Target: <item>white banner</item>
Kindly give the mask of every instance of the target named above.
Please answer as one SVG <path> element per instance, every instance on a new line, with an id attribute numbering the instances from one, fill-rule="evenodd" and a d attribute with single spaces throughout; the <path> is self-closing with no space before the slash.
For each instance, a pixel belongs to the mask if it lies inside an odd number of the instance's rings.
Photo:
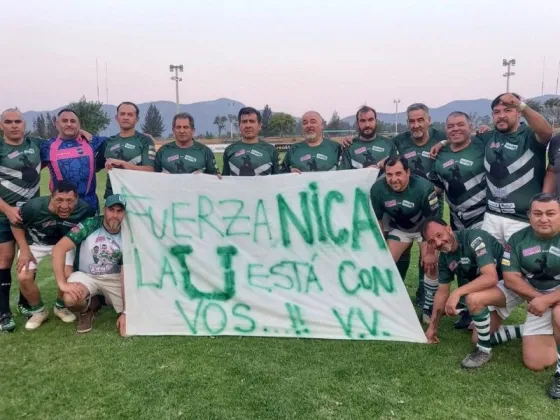
<path id="1" fill-rule="evenodd" d="M 127 215 L 123 231 L 127 333 L 134 335 L 227 335 L 404 341 L 427 342 L 408 295 L 384 241 L 370 204 L 369 189 L 378 175 L 375 169 L 253 177 L 225 177 L 221 180 L 211 175 L 173 175 L 114 169 L 109 173 L 114 190 L 127 198 Z"/>

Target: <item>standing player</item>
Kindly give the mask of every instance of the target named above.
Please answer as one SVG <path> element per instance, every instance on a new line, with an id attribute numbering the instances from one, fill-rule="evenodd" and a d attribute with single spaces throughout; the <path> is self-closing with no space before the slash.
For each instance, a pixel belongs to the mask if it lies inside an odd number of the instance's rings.
<path id="1" fill-rule="evenodd" d="M 385 137 L 377 135 L 377 115 L 375 110 L 368 106 L 363 106 L 356 112 L 356 121 L 358 128 L 359 136 L 353 139 L 352 143 L 343 150 L 342 159 L 340 169 L 358 169 L 373 166 L 377 167 L 378 163 L 397 153 L 395 145 L 393 141 Z"/>
<path id="2" fill-rule="evenodd" d="M 120 128 L 120 133 L 107 139 L 105 145 L 104 158 L 105 156 L 105 169 L 110 170 L 113 168 L 153 172 L 154 170 L 155 150 L 154 141 L 149 137 L 135 130 L 136 125 L 139 120 L 139 109 L 133 102 L 123 102 L 117 108 L 116 120 L 119 124 Z M 113 194 L 109 177 L 108 176 L 104 198 Z"/>
<path id="3" fill-rule="evenodd" d="M 123 285 L 121 224 L 125 216 L 126 203 L 122 196 L 117 194 L 106 197 L 104 214 L 87 219 L 75 227 L 57 243 L 52 252 L 53 262 L 53 269 L 58 286 L 63 293 L 64 303 L 81 315 L 76 329 L 78 333 L 86 333 L 92 330 L 94 313 L 91 307 L 92 298 L 98 295 L 104 296 L 107 303 L 113 306 L 118 315 L 117 326 L 122 336 L 125 334 L 124 295 Z M 75 250 L 77 256 L 75 265 L 76 271 L 69 276 L 64 266 L 65 255 Z M 97 259 L 96 254 L 100 243 L 104 249 L 105 257 Z"/>
<path id="4" fill-rule="evenodd" d="M 306 140 L 292 145 L 286 154 L 282 163 L 281 171 L 286 173 L 289 172 L 312 172 L 336 170 L 340 161 L 341 147 L 339 143 L 323 137 L 323 120 L 320 114 L 315 111 L 308 111 L 301 118 L 302 130 Z"/>
<path id="5" fill-rule="evenodd" d="M 57 116 L 56 124 L 60 135 L 41 144 L 41 161 L 47 164 L 51 178 L 50 187 L 51 191 L 56 183 L 67 179 L 76 185 L 79 197 L 87 202 L 98 212 L 99 204 L 96 192 L 96 176 L 95 157 L 106 138 L 94 137 L 89 141 L 83 137 L 78 116 L 70 109 L 62 109 Z"/>
<path id="6" fill-rule="evenodd" d="M 279 157 L 275 147 L 271 144 L 257 138 L 261 128 L 261 122 L 262 118 L 260 112 L 253 108 L 249 107 L 245 107 L 240 110 L 238 115 L 239 129 L 243 139 L 230 145 L 225 149 L 223 157 L 223 169 L 222 174 L 225 176 L 254 176 L 271 175 L 280 173 L 279 166 Z"/>
<path id="7" fill-rule="evenodd" d="M 549 194 L 539 194 L 529 203 L 529 217 L 530 225 L 513 234 L 507 243 L 502 261 L 505 285 L 503 289 L 509 303 L 519 303 L 524 300 L 528 302 L 527 317 L 523 334 L 522 346 L 524 363 L 530 369 L 538 371 L 556 363 L 556 370 L 548 393 L 550 398 L 560 399 L 560 204 L 557 196 Z"/>
<path id="8" fill-rule="evenodd" d="M 448 145 L 440 151 L 428 176 L 440 191 L 445 191 L 445 196 L 450 208 L 451 220 L 451 225 L 454 230 L 465 228 L 481 228 L 486 208 L 486 183 L 484 163 L 484 143 L 476 138 L 471 141 L 472 124 L 469 116 L 462 112 L 452 112 L 446 119 L 446 133 L 448 140 Z"/>
<path id="9" fill-rule="evenodd" d="M 426 293 L 423 308 L 423 321 L 428 324 L 433 304 L 433 297 L 437 289 L 437 255 L 434 249 L 425 242 L 422 242 L 420 227 L 426 218 L 435 216 L 439 211 L 439 205 L 433 184 L 427 180 L 417 175 L 411 174 L 407 159 L 401 156 L 389 158 L 385 165 L 385 178 L 378 179 L 371 189 L 371 202 L 382 231 L 388 230 L 388 237 L 387 244 L 395 262 L 399 260 L 402 254 L 411 247 L 414 241 L 421 242 L 420 246 L 421 262 L 426 273 L 423 279 Z M 382 220 L 385 213 L 389 215 L 389 228 L 385 230 Z"/>
<path id="10" fill-rule="evenodd" d="M 177 174 L 203 173 L 212 174 L 217 174 L 218 172 L 214 155 L 211 149 L 205 145 L 193 140 L 193 136 L 195 127 L 193 117 L 187 113 L 180 113 L 174 116 L 172 124 L 175 141 L 164 145 L 156 152 L 155 163 L 155 172 L 159 172 Z"/>
<path id="11" fill-rule="evenodd" d="M 15 323 L 10 309 L 11 269 L 15 254 L 15 243 L 10 224 L 22 222 L 18 208 L 28 200 L 39 195 L 40 169 L 41 171 L 40 148 L 41 140 L 32 139 L 25 137 L 25 130 L 26 126 L 24 118 L 20 111 L 16 109 L 8 109 L 1 113 L 0 123 L 4 136 L 0 143 L 0 331 L 15 331 Z"/>
<path id="12" fill-rule="evenodd" d="M 29 330 L 33 330 L 41 326 L 48 317 L 48 312 L 45 308 L 38 288 L 35 281 L 37 267 L 41 260 L 52 253 L 52 248 L 70 229 L 83 220 L 96 214 L 96 212 L 90 204 L 78 198 L 77 187 L 70 181 L 64 180 L 54 185 L 51 196 L 32 198 L 21 207 L 21 222 L 16 225 L 12 225 L 12 232 L 20 250 L 17 263 L 18 279 L 21 291 L 29 303 L 31 316 L 24 327 Z M 64 305 L 60 291 L 54 308 L 54 314 L 64 322 L 72 322 L 77 318 Z M 74 256 L 69 254 L 66 260 L 68 275 L 72 270 Z"/>

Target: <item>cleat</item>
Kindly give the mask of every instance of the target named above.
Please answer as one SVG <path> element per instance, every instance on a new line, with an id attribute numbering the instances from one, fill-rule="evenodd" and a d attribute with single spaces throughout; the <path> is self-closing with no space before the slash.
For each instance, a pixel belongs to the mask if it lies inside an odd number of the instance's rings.
<path id="1" fill-rule="evenodd" d="M 468 355 L 462 360 L 461 364 L 462 368 L 471 369 L 479 368 L 490 361 L 492 356 L 490 352 L 484 352 L 478 349 L 476 349 Z"/>
<path id="2" fill-rule="evenodd" d="M 555 373 L 552 378 L 552 382 L 547 392 L 550 398 L 555 399 L 560 399 L 560 373 Z"/>
<path id="3" fill-rule="evenodd" d="M 429 325 L 431 321 L 432 310 L 424 309 L 423 308 L 422 315 L 422 322 L 425 324 Z"/>
<path id="4" fill-rule="evenodd" d="M 49 312 L 45 309 L 41 309 L 43 310 L 33 313 L 32 315 L 27 322 L 25 326 L 26 330 L 34 330 L 40 327 L 48 318 Z"/>
<path id="5" fill-rule="evenodd" d="M 468 311 L 463 311 L 457 320 L 454 324 L 454 328 L 457 329 L 467 329 L 469 328 L 472 321 L 472 320 Z"/>
<path id="6" fill-rule="evenodd" d="M 62 322 L 67 323 L 71 323 L 75 321 L 76 320 L 76 316 L 68 309 L 64 307 L 63 308 L 59 308 L 55 306 L 53 310 L 54 313 Z"/>
<path id="7" fill-rule="evenodd" d="M 9 314 L 4 314 L 0 316 L 0 331 L 5 332 L 14 332 L 16 327 L 16 325 L 13 317 L 12 314 L 8 313 Z"/>
<path id="8" fill-rule="evenodd" d="M 26 318 L 30 318 L 33 315 L 29 307 L 24 306 L 20 304 L 18 304 L 17 308 L 19 314 Z"/>
<path id="9" fill-rule="evenodd" d="M 79 334 L 83 334 L 91 331 L 93 327 L 93 320 L 95 315 L 93 311 L 89 308 L 87 311 L 80 314 L 79 317 L 77 328 L 76 332 Z"/>

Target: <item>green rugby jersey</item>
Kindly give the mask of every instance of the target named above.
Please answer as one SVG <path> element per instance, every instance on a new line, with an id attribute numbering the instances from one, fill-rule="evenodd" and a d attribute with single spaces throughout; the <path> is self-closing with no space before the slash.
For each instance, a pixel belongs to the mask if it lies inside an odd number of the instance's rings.
<path id="1" fill-rule="evenodd" d="M 528 221 L 527 214 L 531 198 L 542 191 L 546 166 L 546 144 L 539 143 L 533 130 L 525 124 L 521 124 L 516 133 L 504 134 L 494 130 L 478 136 L 484 141 L 486 147 L 484 163 L 486 171 L 487 185 L 487 203 L 489 212 L 509 218 Z"/>
<path id="2" fill-rule="evenodd" d="M 193 141 L 193 144 L 187 148 L 181 147 L 175 142 L 169 143 L 164 145 L 156 152 L 155 163 L 155 172 L 159 172 L 175 174 L 189 174 L 194 172 L 200 170 L 204 173 L 211 174 L 217 174 L 218 172 L 214 155 L 211 149 L 207 146 L 196 141 Z"/>
<path id="3" fill-rule="evenodd" d="M 107 159 L 111 158 L 125 161 L 138 166 L 154 166 L 156 152 L 153 140 L 149 137 L 139 132 L 135 132 L 134 136 L 128 137 L 121 137 L 120 134 L 110 137 L 106 140 L 104 157 Z M 104 198 L 106 198 L 113 193 L 109 177 L 107 177 L 107 180 Z"/>
<path id="4" fill-rule="evenodd" d="M 281 172 L 290 172 L 292 168 L 298 169 L 303 172 L 312 172 L 336 170 L 340 161 L 341 147 L 338 142 L 324 138 L 320 144 L 314 147 L 310 146 L 306 141 L 302 141 L 291 146 L 285 156 L 281 166 Z"/>
<path id="5" fill-rule="evenodd" d="M 21 213 L 22 223 L 16 226 L 25 230 L 28 244 L 45 245 L 54 245 L 76 225 L 87 218 L 95 215 L 95 211 L 89 203 L 79 198 L 75 207 L 69 217 L 64 219 L 51 212 L 48 207 L 50 199 L 49 195 L 31 199 L 24 204 L 21 208 Z"/>
<path id="6" fill-rule="evenodd" d="M 264 141 L 260 140 L 256 143 L 246 143 L 238 141 L 226 147 L 223 156 L 223 169 L 222 174 L 225 176 L 260 176 L 280 173 L 279 166 L 279 157 L 278 153 L 273 145 Z"/>
<path id="7" fill-rule="evenodd" d="M 424 220 L 428 217 L 435 216 L 439 209 L 439 204 L 433 184 L 427 180 L 417 175 L 411 175 L 409 183 L 406 189 L 401 192 L 395 192 L 387 183 L 385 178 L 378 179 L 371 188 L 370 195 L 372 206 L 378 220 L 382 220 L 385 213 L 389 216 L 390 220 L 389 224 L 390 228 L 397 229 L 406 232 L 416 233 Z"/>
<path id="8" fill-rule="evenodd" d="M 352 144 L 343 150 L 340 169 L 357 169 L 364 168 L 375 165 L 380 161 L 384 159 L 397 154 L 397 150 L 394 141 L 382 136 L 376 135 L 374 139 L 370 140 L 365 140 L 359 137 L 354 138 Z"/>
<path id="9" fill-rule="evenodd" d="M 485 150 L 484 143 L 475 137 L 466 148 L 456 152 L 452 151 L 449 144 L 443 148 L 439 153 L 428 176 L 429 180 L 445 191 L 446 200 L 449 205 L 454 224 L 458 228 L 468 228 L 477 224 L 482 223 L 486 209 L 486 177 L 484 165 L 484 158 Z"/>
<path id="10" fill-rule="evenodd" d="M 438 266 L 438 281 L 442 284 L 448 284 L 452 282 L 456 274 L 458 285 L 460 287 L 476 279 L 480 274 L 480 269 L 489 264 L 496 264 L 499 278 L 501 278 L 500 262 L 501 262 L 504 249 L 500 243 L 491 235 L 480 229 L 461 229 L 454 232 L 458 243 L 458 247 L 456 251 L 452 253 L 448 253 L 440 252 Z"/>
<path id="11" fill-rule="evenodd" d="M 8 144 L 2 138 L 0 141 L 0 196 L 5 202 L 11 206 L 21 206 L 28 200 L 39 195 L 41 162 L 40 157 L 40 147 L 41 139 L 24 138 L 22 144 L 16 146 Z M 0 222 L 7 220 L 6 215 L 0 211 Z"/>
<path id="12" fill-rule="evenodd" d="M 414 142 L 410 131 L 405 132 L 398 135 L 393 139 L 394 143 L 399 155 L 403 156 L 409 161 L 409 165 L 412 171 L 417 175 L 427 178 L 428 174 L 432 169 L 434 161 L 430 154 L 430 149 L 441 141 L 447 138 L 446 133 L 430 127 L 428 132 L 429 134 L 429 138 L 427 143 L 421 146 L 416 145 Z"/>
<path id="13" fill-rule="evenodd" d="M 545 291 L 560 286 L 560 234 L 557 234 L 554 238 L 545 240 L 538 237 L 530 225 L 512 235 L 505 248 L 502 260 L 502 272 L 520 272 L 534 288 L 540 291 Z"/>

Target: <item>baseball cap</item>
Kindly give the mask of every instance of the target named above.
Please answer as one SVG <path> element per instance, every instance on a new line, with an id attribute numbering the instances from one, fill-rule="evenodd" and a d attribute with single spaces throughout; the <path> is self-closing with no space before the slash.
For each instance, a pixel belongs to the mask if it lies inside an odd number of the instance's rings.
<path id="1" fill-rule="evenodd" d="M 126 209 L 126 200 L 119 194 L 115 194 L 108 196 L 106 200 L 105 201 L 105 207 L 111 207 L 118 204 L 124 206 L 122 207 Z"/>

